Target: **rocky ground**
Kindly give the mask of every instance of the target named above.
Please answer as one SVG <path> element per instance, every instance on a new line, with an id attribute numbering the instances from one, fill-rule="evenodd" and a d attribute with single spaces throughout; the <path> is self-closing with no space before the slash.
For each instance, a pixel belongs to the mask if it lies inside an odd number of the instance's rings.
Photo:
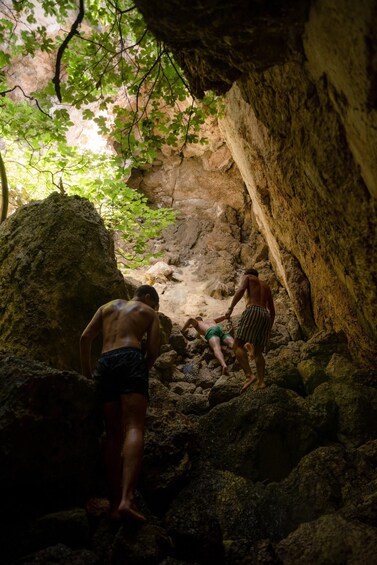
<path id="1" fill-rule="evenodd" d="M 4 355 L 0 358 L 1 430 L 2 459 L 8 460 L 1 468 L 2 502 L 8 520 L 2 528 L 5 535 L 3 550 L 4 563 L 21 564 L 160 564 L 169 565 L 191 563 L 257 564 L 264 563 L 372 563 L 377 549 L 377 394 L 375 375 L 358 369 L 351 361 L 342 335 L 319 334 L 307 342 L 297 341 L 278 347 L 267 354 L 267 389 L 251 389 L 240 396 L 243 375 L 229 353 L 230 377 L 221 376 L 219 366 L 205 343 L 192 335 L 188 341 L 168 317 L 162 315 L 163 341 L 162 352 L 151 374 L 151 401 L 148 413 L 144 464 L 139 486 L 138 503 L 147 517 L 147 524 L 112 523 L 107 516 L 107 495 L 98 442 L 99 422 L 95 415 L 93 384 L 76 373 L 55 371 L 44 364 Z"/>

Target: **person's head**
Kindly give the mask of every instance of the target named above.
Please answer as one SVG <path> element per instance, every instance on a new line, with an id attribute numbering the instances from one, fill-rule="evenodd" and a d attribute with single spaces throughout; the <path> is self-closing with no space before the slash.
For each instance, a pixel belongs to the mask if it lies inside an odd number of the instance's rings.
<path id="1" fill-rule="evenodd" d="M 135 296 L 136 299 L 140 300 L 157 311 L 159 307 L 159 296 L 156 290 L 153 286 L 147 285 L 142 285 L 136 289 Z"/>
<path id="2" fill-rule="evenodd" d="M 259 275 L 258 271 L 256 269 L 252 268 L 248 268 L 245 272 L 245 275 L 252 275 L 258 277 Z"/>

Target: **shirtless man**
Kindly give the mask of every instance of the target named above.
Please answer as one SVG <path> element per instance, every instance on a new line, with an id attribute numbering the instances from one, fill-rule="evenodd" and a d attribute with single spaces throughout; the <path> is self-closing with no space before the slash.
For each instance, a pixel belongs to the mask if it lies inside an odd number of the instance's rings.
<path id="1" fill-rule="evenodd" d="M 257 388 L 263 388 L 266 386 L 264 381 L 265 375 L 265 361 L 263 353 L 270 337 L 272 327 L 275 317 L 275 310 L 271 291 L 269 286 L 263 281 L 259 280 L 258 273 L 255 269 L 247 269 L 242 279 L 241 283 L 234 296 L 230 306 L 225 315 L 229 319 L 235 306 L 246 292 L 247 306 L 242 315 L 236 331 L 236 336 L 234 340 L 234 352 L 238 361 L 246 376 L 246 381 L 240 392 L 244 392 L 257 379 Z M 257 376 L 253 375 L 250 366 L 246 349 L 250 350 L 248 343 L 252 344 L 256 367 Z"/>
<path id="2" fill-rule="evenodd" d="M 136 290 L 135 297 L 129 302 L 120 299 L 114 300 L 100 307 L 82 334 L 80 341 L 80 350 L 82 373 L 86 377 L 95 379 L 100 401 L 103 405 L 106 431 L 105 452 L 105 464 L 110 490 L 110 517 L 115 520 L 127 516 L 143 522 L 146 518 L 136 510 L 134 502 L 135 490 L 141 466 L 144 447 L 144 428 L 148 397 L 148 373 L 159 353 L 160 330 L 158 315 L 159 298 L 155 289 L 148 285 L 142 285 Z M 102 351 L 93 375 L 91 365 L 91 346 L 94 338 L 102 332 Z M 141 340 L 146 333 L 147 337 L 145 355 L 141 350 Z"/>
<path id="3" fill-rule="evenodd" d="M 213 351 L 215 356 L 221 364 L 222 370 L 222 374 L 229 375 L 229 370 L 226 364 L 223 353 L 220 345 L 224 343 L 233 349 L 233 337 L 228 333 L 224 332 L 222 328 L 217 324 L 225 319 L 225 315 L 212 320 L 207 319 L 205 320 L 199 316 L 196 317 L 188 319 L 182 329 L 183 334 L 191 326 L 195 328 L 199 334 L 203 336 L 208 342 Z"/>

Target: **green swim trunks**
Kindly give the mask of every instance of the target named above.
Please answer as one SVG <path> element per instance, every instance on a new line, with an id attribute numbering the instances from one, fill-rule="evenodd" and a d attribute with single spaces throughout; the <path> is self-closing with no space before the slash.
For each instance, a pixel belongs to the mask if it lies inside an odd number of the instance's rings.
<path id="1" fill-rule="evenodd" d="M 216 336 L 220 338 L 221 343 L 223 343 L 225 339 L 233 337 L 228 333 L 225 333 L 221 327 L 221 326 L 216 325 L 209 328 L 204 337 L 208 342 L 212 337 Z"/>

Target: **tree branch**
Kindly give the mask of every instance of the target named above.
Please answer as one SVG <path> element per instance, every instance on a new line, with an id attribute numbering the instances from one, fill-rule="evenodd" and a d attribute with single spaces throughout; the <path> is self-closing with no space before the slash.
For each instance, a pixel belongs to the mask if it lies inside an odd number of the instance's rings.
<path id="1" fill-rule="evenodd" d="M 194 104 L 194 99 L 192 99 L 192 102 L 190 107 L 186 130 L 185 135 L 184 141 L 179 151 L 179 154 L 182 155 L 183 150 L 186 146 L 187 145 L 187 141 L 190 125 L 193 112 Z"/>
<path id="2" fill-rule="evenodd" d="M 19 85 L 15 85 L 13 88 L 0 92 L 0 96 L 4 96 L 8 93 L 13 91 L 17 89 L 20 89 L 24 97 L 34 102 L 40 111 L 45 115 L 51 119 L 53 119 L 51 115 L 44 111 L 41 107 L 37 99 L 31 96 L 26 94 L 22 87 Z"/>
<path id="3" fill-rule="evenodd" d="M 176 73 L 190 94 L 193 99 L 194 97 L 194 95 L 193 95 L 189 86 L 186 82 L 181 74 L 178 70 L 173 60 L 170 56 L 169 52 L 165 51 L 165 53 L 174 69 Z"/>
<path id="4" fill-rule="evenodd" d="M 112 2 L 110 1 L 112 0 L 107 0 L 110 5 L 116 10 L 116 12 L 122 15 L 129 12 L 134 10 L 135 8 L 136 10 L 136 6 L 134 6 L 130 8 L 123 10 L 120 9 L 117 5 Z"/>
<path id="5" fill-rule="evenodd" d="M 84 0 L 79 0 L 79 11 L 75 21 L 72 25 L 71 29 L 61 45 L 60 46 L 57 55 L 55 67 L 55 74 L 52 81 L 55 86 L 55 91 L 59 102 L 62 102 L 61 90 L 60 85 L 60 74 L 62 58 L 65 50 L 67 47 L 70 41 L 77 32 L 77 30 L 83 19 L 85 14 Z"/>
<path id="6" fill-rule="evenodd" d="M 1 211 L 0 224 L 6 219 L 8 210 L 9 195 L 9 191 L 6 172 L 5 165 L 1 153 L 0 154 L 0 168 L 1 188 L 2 200 Z"/>

